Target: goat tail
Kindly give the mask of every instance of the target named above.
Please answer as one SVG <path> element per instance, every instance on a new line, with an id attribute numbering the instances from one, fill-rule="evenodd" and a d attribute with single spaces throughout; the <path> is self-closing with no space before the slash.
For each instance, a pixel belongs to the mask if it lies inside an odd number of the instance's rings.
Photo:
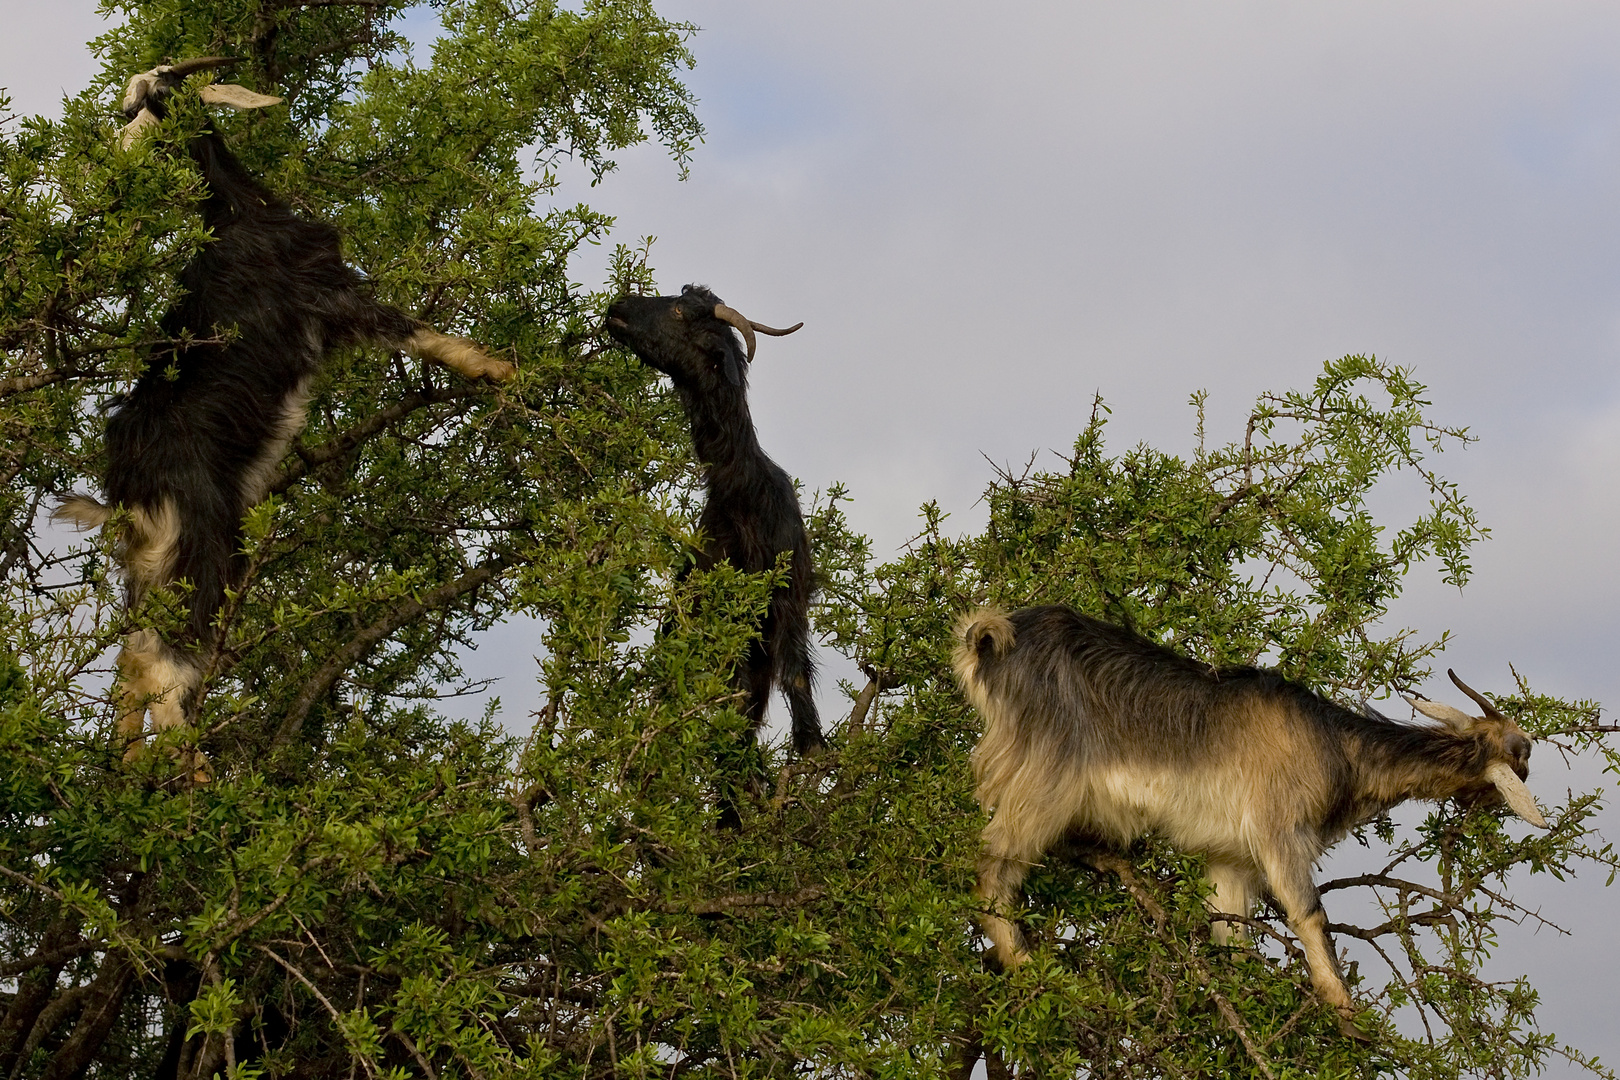
<path id="1" fill-rule="evenodd" d="M 815 664 L 811 652 L 807 634 L 797 634 L 788 642 L 778 658 L 778 676 L 781 688 L 789 706 L 792 736 L 796 752 L 801 756 L 817 753 L 825 744 L 813 691 Z"/>
<path id="2" fill-rule="evenodd" d="M 114 510 L 91 497 L 80 493 L 74 493 L 65 497 L 52 511 L 50 516 L 52 521 L 70 523 L 81 531 L 102 527 L 113 515 Z"/>
<path id="3" fill-rule="evenodd" d="M 965 614 L 958 620 L 955 628 L 956 646 L 953 657 L 953 666 L 964 689 L 969 691 L 979 683 L 979 669 L 982 661 L 998 659 L 1009 651 L 1015 643 L 1015 630 L 1006 612 L 996 607 L 981 607 Z"/>

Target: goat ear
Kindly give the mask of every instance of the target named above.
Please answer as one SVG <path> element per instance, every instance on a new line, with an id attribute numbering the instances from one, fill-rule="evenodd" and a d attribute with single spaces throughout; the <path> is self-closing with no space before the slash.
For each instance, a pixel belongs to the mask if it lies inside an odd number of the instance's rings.
<path id="1" fill-rule="evenodd" d="M 260 94 L 236 84 L 220 84 L 214 83 L 203 87 L 198 95 L 208 105 L 224 105 L 239 110 L 244 110 L 267 107 L 281 103 L 285 98 Z"/>
<path id="2" fill-rule="evenodd" d="M 1550 825 L 1540 811 L 1527 787 L 1506 763 L 1498 761 L 1489 765 L 1483 776 L 1495 785 L 1512 811 L 1518 816 L 1537 828 L 1550 829 Z"/>
<path id="3" fill-rule="evenodd" d="M 727 381 L 734 386 L 741 386 L 743 381 L 741 365 L 736 348 L 728 345 L 720 347 L 718 359 L 718 365 Z"/>
<path id="4" fill-rule="evenodd" d="M 1430 718 L 1441 721 L 1460 733 L 1468 732 L 1477 720 L 1449 705 L 1427 699 L 1410 697 L 1406 699 L 1417 711 Z"/>
<path id="5" fill-rule="evenodd" d="M 150 109 L 141 108 L 135 117 L 121 129 L 119 136 L 119 142 L 122 149 L 128 150 L 143 133 L 157 126 L 160 122 L 158 118 Z"/>

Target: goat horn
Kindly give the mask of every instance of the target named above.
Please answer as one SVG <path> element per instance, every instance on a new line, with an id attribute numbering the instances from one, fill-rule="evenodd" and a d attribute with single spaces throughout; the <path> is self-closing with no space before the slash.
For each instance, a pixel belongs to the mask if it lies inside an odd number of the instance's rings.
<path id="1" fill-rule="evenodd" d="M 730 324 L 742 334 L 746 345 L 747 360 L 750 364 L 754 357 L 756 346 L 756 341 L 753 324 L 734 309 L 724 304 L 717 304 L 714 309 L 714 316 Z"/>
<path id="2" fill-rule="evenodd" d="M 747 359 L 751 364 L 756 348 L 755 331 L 772 336 L 783 336 L 793 333 L 803 326 L 803 321 L 785 329 L 778 329 L 746 319 L 741 313 L 725 304 L 716 304 L 713 314 L 734 327 L 743 335 L 747 349 Z"/>
<path id="3" fill-rule="evenodd" d="M 1448 676 L 1459 689 L 1483 708 L 1488 716 L 1493 716 L 1500 719 L 1506 719 L 1500 711 L 1484 696 L 1467 685 L 1457 676 L 1453 670 L 1448 669 Z"/>
<path id="4" fill-rule="evenodd" d="M 1522 819 L 1534 826 L 1543 829 L 1551 829 L 1549 824 L 1539 810 L 1531 793 L 1524 783 L 1505 762 L 1498 761 L 1490 764 L 1484 772 L 1484 777 L 1495 785 L 1512 811 Z"/>
<path id="5" fill-rule="evenodd" d="M 156 69 L 159 73 L 167 75 L 176 80 L 184 78 L 199 71 L 230 66 L 240 63 L 240 58 L 209 56 L 186 59 L 167 66 Z"/>
<path id="6" fill-rule="evenodd" d="M 239 110 L 244 110 L 267 107 L 281 103 L 284 99 L 278 96 L 263 95 L 236 84 L 223 84 L 213 83 L 202 88 L 199 97 L 206 103 L 211 105 L 220 104 Z"/>

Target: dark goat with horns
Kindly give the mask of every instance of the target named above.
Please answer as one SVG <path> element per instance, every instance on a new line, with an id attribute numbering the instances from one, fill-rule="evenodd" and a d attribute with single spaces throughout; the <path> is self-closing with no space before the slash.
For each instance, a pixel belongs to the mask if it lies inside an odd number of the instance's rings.
<path id="1" fill-rule="evenodd" d="M 65 500 L 55 515 L 87 528 L 103 525 L 119 506 L 129 514 L 119 547 L 128 603 L 133 608 L 149 590 L 185 580 L 190 585 L 189 620 L 182 641 L 166 642 L 150 629 L 131 632 L 118 659 L 119 734 L 129 739 L 128 758 L 140 752 L 148 707 L 157 731 L 183 724 L 202 674 L 197 650 L 212 642 L 226 590 L 242 580 L 242 515 L 265 497 L 275 468 L 304 424 L 313 381 L 328 349 L 360 343 L 380 344 L 440 362 L 469 378 L 508 379 L 515 369 L 463 338 L 447 336 L 371 296 L 363 276 L 343 262 L 338 233 L 328 225 L 299 218 L 288 204 L 252 179 L 211 127 L 187 144 L 207 186 L 201 213 L 213 236 L 179 275 L 184 295 L 161 319 L 162 332 L 171 343 L 152 352 L 145 373 L 117 405 L 107 425 L 106 496 L 111 506 L 79 494 Z M 125 91 L 122 142 L 126 149 L 165 115 L 165 101 L 189 74 L 235 63 L 225 58 L 199 58 L 134 75 Z M 234 85 L 209 84 L 200 90 L 204 102 L 246 109 L 280 102 Z M 195 778 L 207 778 L 199 755 Z"/>
<path id="2" fill-rule="evenodd" d="M 1454 683 L 1485 710 L 1481 718 L 1426 699 L 1411 704 L 1443 726 L 1421 727 L 1343 708 L 1272 671 L 1247 667 L 1213 669 L 1130 632 L 1058 605 L 1003 612 L 981 609 L 960 619 L 954 663 L 959 682 L 986 725 L 972 757 L 977 799 L 991 818 L 984 832 L 976 894 L 988 904 L 982 925 L 1004 967 L 1028 959 L 1021 934 L 1006 916 L 1029 869 L 1065 834 L 1120 846 L 1151 830 L 1185 851 L 1206 856 L 1213 911 L 1248 916 L 1261 883 L 1280 904 L 1304 948 L 1314 987 L 1321 998 L 1338 1009 L 1346 1034 L 1354 1034 L 1351 999 L 1325 931 L 1326 919 L 1312 875 L 1312 864 L 1353 827 L 1410 798 L 1506 804 L 1538 828 L 1548 827 L 1524 783 L 1532 744 L 1524 731 L 1453 674 Z M 1241 932 L 1217 921 L 1214 934 L 1222 942 Z"/>
<path id="3" fill-rule="evenodd" d="M 814 666 L 809 644 L 809 610 L 814 574 L 810 548 L 792 479 L 761 449 L 747 402 L 747 367 L 755 354 L 756 332 L 779 336 L 794 332 L 803 324 L 779 330 L 746 319 L 703 286 L 688 286 L 677 296 L 624 296 L 608 308 L 606 330 L 647 364 L 670 377 L 688 415 L 697 457 L 706 467 L 707 500 L 699 522 L 706 544 L 696 560 L 703 569 L 725 560 L 749 574 L 774 569 L 782 552 L 792 552 L 788 580 L 772 595 L 759 640 L 752 645 L 741 679 L 748 693 L 747 714 L 755 730 L 763 721 L 773 683 L 780 686 L 789 704 L 793 742 L 800 754 L 820 748 L 824 742 L 812 693 Z M 740 348 L 734 329 L 746 340 L 746 353 Z"/>

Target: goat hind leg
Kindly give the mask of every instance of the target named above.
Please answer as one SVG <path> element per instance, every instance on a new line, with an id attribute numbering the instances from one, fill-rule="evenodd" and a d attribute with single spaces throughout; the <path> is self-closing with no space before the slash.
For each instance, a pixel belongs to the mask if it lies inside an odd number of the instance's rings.
<path id="1" fill-rule="evenodd" d="M 1258 883 L 1258 875 L 1253 868 L 1211 857 L 1208 862 L 1206 876 L 1213 889 L 1205 904 L 1213 914 L 1223 913 L 1249 916 L 1252 912 L 1254 898 Z M 1211 936 L 1218 945 L 1245 944 L 1249 937 L 1247 929 L 1243 924 L 1214 918 L 1211 924 Z"/>
<path id="2" fill-rule="evenodd" d="M 117 661 L 118 675 L 117 694 L 120 712 L 115 729 L 119 736 L 129 741 L 123 759 L 130 762 L 141 756 L 145 749 L 145 715 L 150 710 L 154 734 L 182 726 L 187 722 L 187 706 L 200 681 L 201 673 L 197 666 L 166 643 L 154 630 L 144 629 L 128 634 Z M 209 779 L 206 755 L 200 751 L 175 748 L 172 754 L 191 772 L 194 782 L 206 783 Z"/>
<path id="3" fill-rule="evenodd" d="M 801 757 L 819 752 L 825 744 L 813 695 L 814 663 L 806 636 L 799 636 L 779 644 L 779 682 L 789 707 L 792 736 L 795 750 Z"/>
<path id="4" fill-rule="evenodd" d="M 131 762 L 144 753 L 145 717 L 149 704 L 163 695 L 158 673 L 161 643 L 154 630 L 139 630 L 127 635 L 116 662 L 117 674 L 115 689 L 119 712 L 115 725 L 116 736 L 125 741 L 124 761 Z"/>
<path id="5" fill-rule="evenodd" d="M 1007 917 L 1008 910 L 1019 894 L 1023 881 L 1044 853 L 1066 830 L 1067 820 L 1054 817 L 1037 804 L 1020 802 L 997 808 L 984 832 L 975 895 L 985 903 L 986 910 L 980 917 L 981 928 L 992 943 L 992 954 L 1004 969 L 1020 965 L 1030 958 L 1022 931 Z"/>

